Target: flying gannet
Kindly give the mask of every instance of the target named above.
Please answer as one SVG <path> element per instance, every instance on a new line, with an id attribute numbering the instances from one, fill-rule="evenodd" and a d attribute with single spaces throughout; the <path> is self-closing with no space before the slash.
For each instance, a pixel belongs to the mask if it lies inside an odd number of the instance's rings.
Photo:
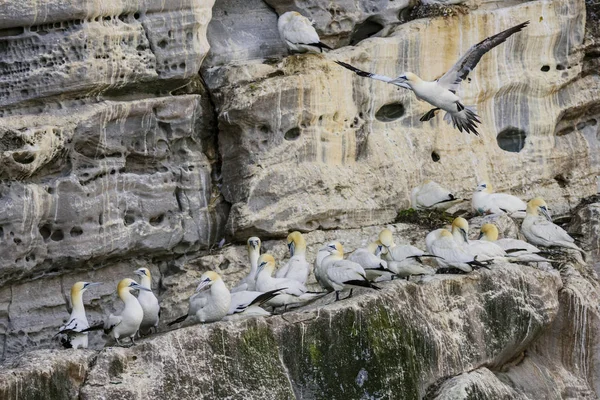
<path id="1" fill-rule="evenodd" d="M 471 255 L 464 250 L 465 249 L 455 241 L 451 232 L 445 229 L 441 229 L 436 235 L 437 236 L 431 243 L 431 250 L 433 254 L 440 257 L 437 261 L 441 267 L 454 268 L 467 272 L 471 272 L 475 268 L 488 268 L 486 265 L 478 261 Z"/>
<path id="2" fill-rule="evenodd" d="M 411 192 L 411 206 L 415 209 L 438 209 L 445 210 L 460 201 L 451 192 L 432 180 L 425 180 L 421 185 L 414 188 Z"/>
<path id="3" fill-rule="evenodd" d="M 85 311 L 82 297 L 84 292 L 91 287 L 101 285 L 101 283 L 81 282 L 76 282 L 71 289 L 71 301 L 72 311 L 68 321 L 65 325 L 61 326 L 56 336 L 59 336 L 61 344 L 66 348 L 88 348 L 88 333 L 82 331 L 86 330 L 89 326 Z"/>
<path id="4" fill-rule="evenodd" d="M 258 237 L 250 237 L 247 241 L 247 248 L 250 261 L 250 270 L 249 274 L 238 283 L 231 291 L 231 293 L 242 291 L 253 291 L 255 288 L 256 273 L 258 264 L 258 259 L 260 255 L 261 241 Z"/>
<path id="5" fill-rule="evenodd" d="M 460 84 L 476 66 L 484 54 L 505 41 L 512 35 L 520 31 L 530 23 L 527 21 L 490 37 L 473 46 L 441 77 L 434 81 L 425 81 L 410 72 L 406 72 L 396 78 L 392 78 L 363 71 L 343 62 L 335 61 L 340 65 L 352 71 L 361 76 L 378 80 L 412 90 L 418 99 L 426 101 L 435 107 L 422 116 L 420 121 L 428 121 L 434 117 L 436 112 L 440 109 L 446 111 L 444 118 L 448 123 L 452 122 L 455 129 L 478 135 L 475 123 L 482 123 L 473 109 L 462 104 L 460 97 L 456 94 Z"/>
<path id="6" fill-rule="evenodd" d="M 306 259 L 306 243 L 304 237 L 300 232 L 294 231 L 288 235 L 287 242 L 290 255 L 290 258 L 288 262 L 276 272 L 275 277 L 278 278 L 283 278 L 292 279 L 304 284 L 305 284 L 310 273 L 310 265 Z"/>
<path id="7" fill-rule="evenodd" d="M 549 260 L 538 254 L 541 250 L 527 242 L 518 239 L 508 238 L 498 239 L 498 229 L 494 224 L 486 223 L 480 229 L 480 233 L 479 240 L 492 242 L 496 244 L 506 251 L 506 253 L 517 261 L 524 262 L 549 262 Z"/>
<path id="8" fill-rule="evenodd" d="M 169 326 L 182 322 L 189 318 L 194 322 L 207 323 L 219 321 L 227 315 L 230 309 L 231 301 L 231 295 L 220 275 L 213 271 L 206 271 L 200 278 L 200 282 L 196 289 L 194 294 L 190 297 L 189 302 L 188 313 L 169 323 Z"/>
<path id="9" fill-rule="evenodd" d="M 151 274 L 148 268 L 140 268 L 133 272 L 140 277 L 140 285 L 150 291 L 140 290 L 137 297 L 138 301 L 143 309 L 144 315 L 142 322 L 139 329 L 140 335 L 146 335 L 150 333 L 153 327 L 155 332 L 157 332 L 158 328 L 160 312 L 160 308 L 158 300 L 152 291 L 152 279 Z"/>
<path id="10" fill-rule="evenodd" d="M 513 217 L 520 218 L 525 218 L 526 203 L 518 197 L 509 194 L 501 193 L 494 193 L 491 185 L 487 182 L 483 181 L 478 184 L 472 198 L 472 207 L 474 211 L 480 214 L 502 214 L 506 213 Z"/>
<path id="11" fill-rule="evenodd" d="M 332 50 L 329 46 L 321 42 L 318 34 L 309 19 L 297 12 L 293 11 L 289 11 L 281 15 L 278 20 L 278 28 L 280 36 L 290 50 L 301 53 L 308 52 L 323 52 L 323 49 Z"/>
<path id="12" fill-rule="evenodd" d="M 423 264 L 422 259 L 429 257 L 437 258 L 437 256 L 428 254 L 416 247 L 411 245 L 396 245 L 394 241 L 392 232 L 388 229 L 383 229 L 379 235 L 379 241 L 382 245 L 382 257 L 388 261 L 388 269 L 394 272 L 394 274 L 400 277 L 407 278 L 412 275 L 431 275 L 435 274 L 435 270 L 429 266 Z"/>
<path id="13" fill-rule="evenodd" d="M 326 290 L 334 290 L 336 293 L 336 301 L 339 301 L 339 293 L 342 291 L 351 290 L 347 298 L 351 297 L 353 288 L 370 288 L 378 290 L 381 289 L 369 281 L 364 270 L 360 264 L 348 260 L 344 260 L 343 255 L 343 248 L 340 242 L 334 242 L 325 248 L 329 254 L 322 261 L 319 274 L 321 275 L 323 283 L 319 282 Z"/>
<path id="14" fill-rule="evenodd" d="M 550 215 L 546 203 L 541 197 L 537 197 L 528 202 L 526 212 L 526 216 L 522 223 L 521 230 L 526 239 L 531 243 L 537 246 L 552 247 L 560 247 L 573 249 L 581 252 L 585 260 L 585 251 L 576 245 L 573 238 L 563 229 L 551 221 Z"/>

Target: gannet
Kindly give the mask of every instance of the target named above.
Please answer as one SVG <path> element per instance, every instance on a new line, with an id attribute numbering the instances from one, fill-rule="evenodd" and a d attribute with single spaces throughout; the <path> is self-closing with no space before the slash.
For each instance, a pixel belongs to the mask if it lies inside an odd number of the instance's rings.
<path id="1" fill-rule="evenodd" d="M 460 84 L 476 66 L 483 55 L 506 40 L 512 35 L 520 31 L 530 23 L 527 21 L 490 37 L 471 47 L 443 76 L 434 81 L 424 81 L 413 73 L 406 72 L 396 78 L 392 78 L 363 71 L 343 62 L 337 61 L 335 62 L 361 76 L 378 80 L 412 90 L 418 99 L 426 101 L 435 107 L 427 112 L 420 120 L 427 121 L 433 118 L 439 109 L 446 111 L 444 118 L 448 123 L 452 122 L 454 127 L 461 131 L 471 132 L 478 136 L 475 123 L 482 123 L 473 109 L 462 104 L 460 97 L 456 93 Z"/>
<path id="2" fill-rule="evenodd" d="M 517 197 L 509 194 L 501 193 L 493 193 L 492 186 L 487 182 L 483 181 L 478 184 L 472 198 L 472 207 L 474 211 L 480 214 L 501 214 L 506 213 L 514 217 L 525 218 L 526 203 Z"/>
<path id="3" fill-rule="evenodd" d="M 314 267 L 314 274 L 317 281 L 321 287 L 329 291 L 333 291 L 333 287 L 329 283 L 326 272 L 326 270 L 323 265 L 323 260 L 330 255 L 330 248 L 335 246 L 337 242 L 330 242 L 325 246 L 319 249 L 315 258 Z"/>
<path id="4" fill-rule="evenodd" d="M 250 270 L 249 274 L 238 283 L 231 291 L 231 293 L 242 291 L 252 291 L 255 289 L 256 271 L 257 271 L 258 259 L 260 255 L 261 241 L 258 237 L 250 237 L 247 241 L 247 248 L 250 261 Z"/>
<path id="5" fill-rule="evenodd" d="M 327 251 L 329 255 L 323 259 L 321 266 L 321 274 L 323 278 L 325 288 L 334 290 L 336 293 L 336 301 L 339 301 L 339 293 L 342 291 L 351 290 L 347 298 L 352 297 L 352 288 L 357 287 L 370 288 L 378 290 L 381 289 L 369 281 L 364 270 L 360 264 L 347 260 L 343 260 L 343 248 L 340 242 L 335 242 L 326 247 Z"/>
<path id="6" fill-rule="evenodd" d="M 452 231 L 453 237 L 459 246 L 462 246 L 466 252 L 479 261 L 484 261 L 495 260 L 499 261 L 506 260 L 507 254 L 501 247 L 494 243 L 488 241 L 472 240 L 468 239 L 469 226 L 467 220 L 461 217 L 456 217 L 452 223 Z"/>
<path id="7" fill-rule="evenodd" d="M 415 209 L 440 209 L 444 210 L 455 204 L 458 200 L 451 192 L 432 180 L 425 180 L 421 185 L 414 188 L 411 192 L 411 206 Z"/>
<path id="8" fill-rule="evenodd" d="M 546 202 L 540 196 L 531 200 L 527 203 L 526 216 L 522 223 L 521 230 L 526 239 L 531 243 L 535 245 L 547 247 L 561 247 L 568 248 L 580 251 L 585 259 L 585 251 L 573 243 L 574 239 L 562 228 L 551 222 Z"/>
<path id="9" fill-rule="evenodd" d="M 287 242 L 290 255 L 290 258 L 286 265 L 285 265 L 278 270 L 275 275 L 276 278 L 286 278 L 295 280 L 303 284 L 305 284 L 310 273 L 310 265 L 306 259 L 306 243 L 304 238 L 300 232 L 294 231 L 288 235 Z"/>
<path id="10" fill-rule="evenodd" d="M 66 348 L 88 348 L 88 333 L 83 331 L 89 327 L 88 321 L 86 316 L 82 297 L 84 292 L 91 287 L 101 285 L 101 283 L 85 282 L 76 282 L 71 289 L 71 302 L 72 310 L 68 321 L 65 325 L 61 326 L 57 335 L 60 335 L 61 344 Z"/>
<path id="11" fill-rule="evenodd" d="M 478 261 L 471 255 L 464 250 L 465 249 L 455 241 L 451 232 L 445 229 L 441 229 L 437 234 L 437 238 L 434 239 L 431 244 L 431 250 L 433 254 L 440 257 L 437 261 L 443 267 L 449 267 L 456 268 L 465 272 L 471 272 L 473 268 L 487 267 L 486 265 Z"/>
<path id="12" fill-rule="evenodd" d="M 494 224 L 486 223 L 481 226 L 479 240 L 492 242 L 496 244 L 506 251 L 507 254 L 521 262 L 548 262 L 550 261 L 536 253 L 541 253 L 541 250 L 534 246 L 524 241 L 511 238 L 498 239 L 498 229 Z"/>
<path id="13" fill-rule="evenodd" d="M 235 319 L 243 317 L 262 316 L 267 316 L 272 314 L 260 306 L 278 295 L 281 291 L 281 289 L 277 289 L 268 292 L 246 291 L 231 293 L 231 301 L 227 316 L 225 319 Z"/>
<path id="14" fill-rule="evenodd" d="M 388 269 L 388 264 L 386 260 L 382 260 L 379 255 L 382 250 L 382 245 L 376 242 L 368 244 L 367 248 L 360 248 L 351 253 L 347 259 L 348 260 L 359 264 L 364 269 L 366 276 L 369 281 L 373 281 L 383 276 L 389 279 L 389 277 L 393 275 L 392 271 Z"/>
<path id="15" fill-rule="evenodd" d="M 148 268 L 140 268 L 133 272 L 140 277 L 140 285 L 150 291 L 141 290 L 138 294 L 137 298 L 144 312 L 144 316 L 139 329 L 140 334 L 143 335 L 149 334 L 153 327 L 155 332 L 157 332 L 158 328 L 160 312 L 160 308 L 158 300 L 152 291 L 152 281 L 151 274 Z"/>
<path id="16" fill-rule="evenodd" d="M 222 319 L 228 314 L 231 303 L 231 295 L 220 275 L 213 271 L 206 271 L 200 278 L 200 282 L 196 289 L 194 294 L 190 297 L 189 302 L 188 313 L 169 323 L 169 326 L 182 322 L 189 318 L 195 322 L 206 323 L 218 321 Z"/>
<path id="17" fill-rule="evenodd" d="M 388 229 L 383 229 L 379 235 L 379 242 L 383 245 L 382 258 L 388 261 L 388 269 L 392 271 L 396 276 L 407 278 L 412 275 L 431 275 L 435 273 L 434 269 L 422 263 L 422 258 L 429 257 L 437 258 L 437 256 L 428 254 L 414 246 L 410 245 L 396 245 L 393 239 L 392 232 Z"/>
<path id="18" fill-rule="evenodd" d="M 301 53 L 308 52 L 323 52 L 323 49 L 332 50 L 329 46 L 321 42 L 319 37 L 312 23 L 309 19 L 297 12 L 293 11 L 289 11 L 281 15 L 278 20 L 278 28 L 280 36 L 290 50 Z"/>

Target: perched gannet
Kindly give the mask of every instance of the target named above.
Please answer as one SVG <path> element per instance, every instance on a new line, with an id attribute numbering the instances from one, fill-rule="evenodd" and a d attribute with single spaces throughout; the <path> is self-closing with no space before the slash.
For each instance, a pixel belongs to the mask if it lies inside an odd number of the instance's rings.
<path id="1" fill-rule="evenodd" d="M 290 11 L 281 15 L 278 20 L 278 28 L 280 36 L 290 50 L 301 53 L 308 52 L 323 52 L 323 49 L 331 50 L 331 48 L 320 41 L 318 34 L 309 19 L 299 13 L 294 11 Z"/>
<path id="2" fill-rule="evenodd" d="M 355 287 L 363 287 L 379 290 L 380 288 L 373 284 L 367 279 L 365 271 L 360 264 L 347 260 L 343 260 L 343 248 L 340 242 L 335 242 L 326 247 L 327 251 L 329 255 L 323 259 L 320 269 L 323 280 L 323 287 L 329 290 L 334 290 L 336 293 L 336 301 L 339 301 L 339 294 L 341 291 L 350 290 L 350 293 L 347 298 L 352 296 L 352 289 Z"/>
<path id="3" fill-rule="evenodd" d="M 444 210 L 455 204 L 458 200 L 451 192 L 432 180 L 426 180 L 419 186 L 414 188 L 411 193 L 411 206 L 415 209 L 440 209 Z"/>
<path id="4" fill-rule="evenodd" d="M 426 101 L 435 107 L 426 113 L 420 120 L 427 121 L 433 118 L 439 109 L 446 111 L 444 118 L 448 123 L 453 122 L 453 126 L 461 131 L 471 132 L 478 135 L 475 124 L 481 122 L 474 110 L 462 104 L 456 93 L 461 83 L 475 67 L 483 55 L 506 40 L 512 35 L 520 31 L 530 23 L 527 21 L 490 37 L 473 46 L 440 78 L 434 81 L 424 81 L 413 73 L 406 72 L 396 78 L 392 78 L 363 71 L 343 62 L 335 61 L 340 65 L 360 75 L 412 90 L 418 99 Z"/>
<path id="5" fill-rule="evenodd" d="M 285 265 L 278 270 L 275 275 L 276 278 L 282 278 L 293 279 L 303 284 L 305 284 L 310 273 L 310 265 L 306 259 L 306 243 L 304 238 L 300 232 L 294 231 L 288 235 L 287 240 L 288 247 L 290 254 L 290 258 L 286 265 Z"/>
<path id="6" fill-rule="evenodd" d="M 235 318 L 258 316 L 267 316 L 272 314 L 260 306 L 278 295 L 281 291 L 281 288 L 266 292 L 246 291 L 231 293 L 231 302 L 226 319 L 235 319 L 230 316 L 235 316 Z"/>
<path id="7" fill-rule="evenodd" d="M 498 239 L 498 228 L 493 224 L 488 223 L 481 226 L 479 240 L 493 242 L 502 248 L 509 255 L 517 261 L 524 262 L 548 262 L 550 261 L 536 253 L 541 253 L 541 250 L 534 246 L 524 241 L 511 238 Z"/>
<path id="8" fill-rule="evenodd" d="M 506 260 L 507 254 L 501 247 L 494 243 L 488 241 L 472 240 L 468 239 L 469 226 L 467 220 L 461 217 L 456 217 L 452 223 L 452 232 L 454 240 L 469 254 L 479 261 L 497 260 L 499 261 Z"/>
<path id="9" fill-rule="evenodd" d="M 528 202 L 526 211 L 527 215 L 523 221 L 521 228 L 522 233 L 529 242 L 535 245 L 547 247 L 561 247 L 568 248 L 580 251 L 585 259 L 585 251 L 574 244 L 574 240 L 567 232 L 557 225 L 551 222 L 546 202 L 541 197 L 537 197 Z"/>
<path id="10" fill-rule="evenodd" d="M 364 270 L 368 280 L 373 281 L 378 278 L 384 276 L 388 278 L 394 274 L 387 267 L 387 261 L 383 260 L 379 257 L 383 247 L 380 243 L 373 242 L 368 245 L 367 248 L 360 248 L 351 253 L 347 260 L 359 264 Z"/>
<path id="11" fill-rule="evenodd" d="M 388 269 L 392 271 L 396 276 L 407 278 L 411 275 L 431 275 L 435 273 L 434 269 L 422 263 L 422 258 L 431 257 L 437 258 L 437 256 L 428 254 L 414 246 L 410 245 L 396 245 L 393 239 L 392 232 L 388 229 L 383 229 L 379 235 L 379 242 L 383 245 L 382 257 L 388 261 Z"/>
<path id="12" fill-rule="evenodd" d="M 133 272 L 140 277 L 140 285 L 150 291 L 144 291 L 146 290 L 139 291 L 137 298 L 144 312 L 144 316 L 139 329 L 141 335 L 150 334 L 152 327 L 156 333 L 158 328 L 160 312 L 160 308 L 158 300 L 152 291 L 152 283 L 151 274 L 148 268 L 140 268 Z"/>
<path id="13" fill-rule="evenodd" d="M 480 214 L 500 214 L 507 213 L 514 217 L 525 218 L 526 203 L 517 197 L 509 194 L 499 193 L 493 193 L 492 187 L 489 183 L 484 181 L 479 183 L 476 188 L 472 198 L 472 207 L 474 211 Z"/>
<path id="14" fill-rule="evenodd" d="M 258 237 L 250 237 L 247 241 L 247 248 L 250 261 L 250 270 L 249 274 L 238 283 L 231 291 L 231 293 L 242 291 L 253 291 L 255 288 L 256 273 L 258 264 L 258 259 L 260 255 L 261 241 Z"/>
<path id="15" fill-rule="evenodd" d="M 188 317 L 195 322 L 206 323 L 218 321 L 222 319 L 228 314 L 231 303 L 231 295 L 220 275 L 213 271 L 206 271 L 200 278 L 200 282 L 196 289 L 194 294 L 189 298 L 189 306 L 187 314 L 176 319 L 168 324 L 170 326 L 185 321 Z"/>
<path id="16" fill-rule="evenodd" d="M 431 250 L 433 254 L 440 257 L 437 261 L 443 267 L 447 267 L 456 268 L 465 272 L 471 272 L 473 268 L 487 267 L 486 265 L 478 261 L 471 255 L 464 250 L 465 249 L 455 241 L 451 232 L 445 229 L 441 229 L 431 244 Z"/>
<path id="17" fill-rule="evenodd" d="M 66 348 L 87 348 L 88 344 L 88 333 L 82 331 L 86 330 L 89 326 L 85 311 L 82 297 L 84 292 L 91 287 L 101 285 L 101 283 L 81 282 L 76 282 L 71 289 L 71 301 L 72 311 L 68 321 L 65 325 L 61 326 L 57 335 L 60 335 L 61 344 Z"/>
<path id="18" fill-rule="evenodd" d="M 317 281 L 321 287 L 329 291 L 333 291 L 333 287 L 329 283 L 327 277 L 326 270 L 323 265 L 323 260 L 330 255 L 330 248 L 335 246 L 337 242 L 330 242 L 325 246 L 319 249 L 315 258 L 314 267 L 314 274 Z"/>

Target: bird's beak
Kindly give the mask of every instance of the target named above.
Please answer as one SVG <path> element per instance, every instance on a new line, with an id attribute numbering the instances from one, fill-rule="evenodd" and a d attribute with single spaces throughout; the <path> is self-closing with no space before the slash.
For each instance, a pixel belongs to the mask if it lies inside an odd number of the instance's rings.
<path id="1" fill-rule="evenodd" d="M 288 244 L 288 248 L 290 253 L 290 257 L 294 257 L 295 245 L 293 241 L 289 243 Z"/>
<path id="2" fill-rule="evenodd" d="M 257 277 L 259 273 L 263 270 L 266 265 L 266 262 L 264 262 L 260 264 L 257 269 L 257 273 Z"/>
<path id="3" fill-rule="evenodd" d="M 383 252 L 383 246 L 379 245 L 380 246 L 377 246 L 375 253 L 376 256 L 380 256 Z"/>
<path id="4" fill-rule="evenodd" d="M 135 289 L 147 291 L 151 292 L 151 289 L 146 288 L 136 283 L 130 286 Z"/>
<path id="5" fill-rule="evenodd" d="M 482 233 L 481 231 L 478 238 L 478 240 L 481 240 L 484 235 L 483 231 Z"/>
<path id="6" fill-rule="evenodd" d="M 147 276 L 146 275 L 142 270 L 137 270 L 133 272 L 135 273 L 133 274 L 135 274 L 141 277 L 143 276 Z"/>
<path id="7" fill-rule="evenodd" d="M 467 232 L 463 229 L 461 227 L 460 232 L 464 239 L 467 244 L 468 242 L 468 237 Z"/>
<path id="8" fill-rule="evenodd" d="M 258 245 L 258 243 L 254 241 L 251 241 L 250 244 L 254 250 L 255 249 L 256 249 Z"/>
<path id="9" fill-rule="evenodd" d="M 539 207 L 539 209 L 546 219 L 551 222 L 552 220 L 551 216 L 547 208 L 543 206 L 541 207 Z"/>
<path id="10" fill-rule="evenodd" d="M 196 294 L 197 293 L 205 289 L 209 285 L 210 281 L 211 280 L 205 280 L 201 282 L 200 283 L 195 290 Z"/>

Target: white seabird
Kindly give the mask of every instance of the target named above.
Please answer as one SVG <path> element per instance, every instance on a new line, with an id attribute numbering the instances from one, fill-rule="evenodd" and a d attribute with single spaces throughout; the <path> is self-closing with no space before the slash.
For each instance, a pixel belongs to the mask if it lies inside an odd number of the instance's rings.
<path id="1" fill-rule="evenodd" d="M 433 254 L 440 257 L 437 261 L 440 266 L 445 267 L 456 268 L 465 272 L 471 272 L 473 268 L 488 267 L 485 265 L 478 261 L 471 255 L 464 250 L 465 249 L 455 241 L 451 232 L 445 229 L 441 229 L 436 235 L 437 237 L 431 242 L 431 250 Z"/>
<path id="2" fill-rule="evenodd" d="M 289 11 L 281 15 L 278 20 L 278 28 L 280 36 L 290 50 L 301 53 L 308 52 L 323 52 L 323 49 L 332 50 L 329 46 L 321 42 L 318 34 L 313 26 L 312 22 L 308 18 L 297 12 L 293 11 Z"/>
<path id="3" fill-rule="evenodd" d="M 59 335 L 61 344 L 66 348 L 88 348 L 88 332 L 81 332 L 85 330 L 89 327 L 82 298 L 84 292 L 91 287 L 101 285 L 101 283 L 81 282 L 76 282 L 71 289 L 71 303 L 72 309 L 71 314 L 67 323 L 61 326 L 57 335 Z"/>
<path id="4" fill-rule="evenodd" d="M 585 251 L 576 245 L 573 238 L 563 229 L 557 225 L 551 222 L 549 213 L 546 202 L 540 197 L 536 197 L 528 202 L 526 212 L 526 216 L 522 223 L 521 230 L 526 239 L 531 243 L 537 246 L 552 247 L 560 247 L 572 249 L 580 251 L 585 260 Z"/>
<path id="5" fill-rule="evenodd" d="M 287 263 L 278 270 L 275 275 L 276 278 L 286 278 L 295 280 L 303 284 L 305 284 L 310 273 L 311 267 L 306 258 L 306 243 L 304 237 L 300 232 L 294 231 L 287 236 L 287 243 L 290 255 L 290 258 Z"/>
<path id="6" fill-rule="evenodd" d="M 153 328 L 156 333 L 158 329 L 160 310 L 159 301 L 152 291 L 152 279 L 151 274 L 148 268 L 140 268 L 133 272 L 140 277 L 140 285 L 150 291 L 142 290 L 139 291 L 137 298 L 144 312 L 144 316 L 139 330 L 141 335 L 149 334 Z"/>
<path id="7" fill-rule="evenodd" d="M 396 275 L 400 277 L 407 278 L 412 275 L 431 275 L 435 274 L 435 269 L 422 263 L 422 258 L 431 257 L 437 258 L 435 255 L 428 254 L 416 247 L 411 245 L 396 245 L 393 239 L 392 232 L 388 229 L 383 229 L 379 235 L 379 241 L 382 245 L 383 249 L 382 253 L 382 257 L 388 261 L 388 268 Z"/>
<path id="8" fill-rule="evenodd" d="M 439 209 L 444 210 L 450 207 L 460 200 L 455 197 L 451 192 L 432 180 L 425 180 L 421 185 L 414 188 L 411 192 L 411 207 L 415 209 Z"/>
<path id="9" fill-rule="evenodd" d="M 245 277 L 232 289 L 231 288 L 231 293 L 242 291 L 252 291 L 255 289 L 255 285 L 256 275 L 258 263 L 258 259 L 260 256 L 261 240 L 257 237 L 250 237 L 247 241 L 247 246 L 248 254 L 250 261 L 250 270 L 249 274 Z"/>
<path id="10" fill-rule="evenodd" d="M 335 62 L 359 75 L 381 81 L 412 90 L 418 99 L 428 102 L 435 107 L 422 116 L 420 121 L 428 121 L 434 117 L 436 112 L 441 109 L 447 112 L 444 118 L 448 123 L 452 122 L 454 127 L 461 131 L 471 132 L 477 135 L 476 123 L 482 123 L 473 109 L 462 104 L 460 97 L 456 93 L 460 84 L 476 66 L 484 54 L 505 41 L 512 35 L 520 31 L 530 23 L 527 21 L 485 39 L 472 47 L 441 77 L 434 81 L 424 81 L 416 75 L 410 72 L 406 72 L 396 78 L 392 78 L 363 71 L 356 68 L 349 64 L 339 61 Z"/>
<path id="11" fill-rule="evenodd" d="M 509 256 L 517 261 L 524 262 L 550 262 L 547 259 L 539 255 L 541 250 L 527 242 L 518 239 L 508 238 L 498 239 L 498 228 L 493 224 L 488 223 L 481 226 L 479 240 L 492 242 L 503 248 Z"/>
<path id="12" fill-rule="evenodd" d="M 206 271 L 200 278 L 200 282 L 196 289 L 194 294 L 190 297 L 189 302 L 188 313 L 169 323 L 169 326 L 182 322 L 189 318 L 195 322 L 206 323 L 218 321 L 222 319 L 228 314 L 231 303 L 231 295 L 220 275 L 213 271 Z"/>
<path id="13" fill-rule="evenodd" d="M 494 193 L 491 185 L 487 182 L 483 181 L 478 184 L 472 198 L 472 207 L 474 211 L 480 214 L 508 214 L 513 217 L 524 218 L 527 205 L 524 201 L 517 197 L 509 194 L 501 193 Z"/>
<path id="14" fill-rule="evenodd" d="M 388 268 L 388 263 L 386 260 L 382 260 L 379 254 L 381 254 L 383 246 L 376 242 L 368 244 L 367 248 L 360 248 L 351 253 L 346 260 L 357 263 L 364 269 L 367 279 L 373 281 L 381 277 L 388 278 L 395 274 Z"/>
<path id="15" fill-rule="evenodd" d="M 228 320 L 248 317 L 261 316 L 268 316 L 272 314 L 270 312 L 261 307 L 261 305 L 267 302 L 279 294 L 280 289 L 276 289 L 268 292 L 246 291 L 231 293 L 231 303 L 227 315 L 224 319 Z"/>

